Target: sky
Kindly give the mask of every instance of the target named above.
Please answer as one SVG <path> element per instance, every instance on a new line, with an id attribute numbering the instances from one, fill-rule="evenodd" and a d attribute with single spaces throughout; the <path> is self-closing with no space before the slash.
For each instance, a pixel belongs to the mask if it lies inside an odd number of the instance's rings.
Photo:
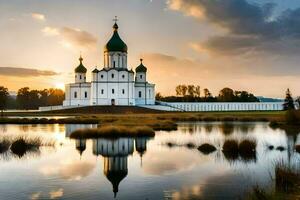
<path id="1" fill-rule="evenodd" d="M 223 87 L 229 87 L 235 90 L 246 90 L 258 96 L 265 96 L 279 98 L 284 97 L 286 89 L 290 88 L 294 96 L 300 95 L 300 89 L 298 85 L 300 72 L 300 50 L 300 0 L 121 0 L 0 0 L 0 85 L 8 87 L 10 91 L 16 91 L 22 87 L 27 86 L 33 89 L 40 89 L 54 87 L 63 88 L 63 85 L 74 81 L 74 69 L 79 63 L 78 59 L 81 53 L 84 59 L 84 64 L 88 71 L 88 80 L 92 71 L 97 65 L 98 69 L 103 68 L 103 48 L 112 35 L 113 17 L 118 16 L 119 33 L 128 46 L 128 61 L 129 69 L 135 69 L 139 64 L 139 59 L 143 58 L 148 71 L 148 81 L 156 84 L 156 91 L 164 95 L 173 95 L 177 84 L 191 84 L 200 85 L 201 89 L 208 88 L 215 96 Z"/>

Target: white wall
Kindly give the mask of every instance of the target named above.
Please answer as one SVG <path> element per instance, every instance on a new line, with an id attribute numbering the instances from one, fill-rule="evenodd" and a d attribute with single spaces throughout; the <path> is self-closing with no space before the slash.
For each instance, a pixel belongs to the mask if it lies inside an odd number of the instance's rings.
<path id="1" fill-rule="evenodd" d="M 86 105 L 90 105 L 91 89 L 91 83 L 74 83 L 72 84 L 67 84 L 65 88 L 65 100 L 63 103 L 64 106 L 71 106 Z M 76 92 L 76 96 L 75 94 Z"/>
<path id="2" fill-rule="evenodd" d="M 116 105 L 134 105 L 134 74 L 126 70 L 119 71 L 114 69 L 108 70 L 102 70 L 97 74 L 93 74 L 92 87 L 92 94 L 91 105 L 112 105 L 112 99 L 114 99 Z"/>
<path id="3" fill-rule="evenodd" d="M 161 105 L 167 106 L 174 109 L 174 110 L 189 111 L 193 111 L 191 112 L 198 111 L 276 111 L 283 110 L 283 102 L 263 102 L 243 103 L 233 103 L 229 102 L 219 103 L 192 103 L 176 102 L 172 103 L 166 102 L 160 102 L 160 106 Z"/>

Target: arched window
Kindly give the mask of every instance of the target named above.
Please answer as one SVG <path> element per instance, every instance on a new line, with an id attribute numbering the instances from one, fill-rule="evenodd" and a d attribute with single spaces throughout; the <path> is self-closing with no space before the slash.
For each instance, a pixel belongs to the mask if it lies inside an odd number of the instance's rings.
<path id="1" fill-rule="evenodd" d="M 143 79 L 143 75 L 140 75 L 140 79 Z"/>
<path id="2" fill-rule="evenodd" d="M 104 89 L 102 89 L 101 92 L 101 94 L 104 94 Z"/>
<path id="3" fill-rule="evenodd" d="M 77 98 L 77 92 L 74 92 L 74 98 Z"/>
<path id="4" fill-rule="evenodd" d="M 114 74 L 111 74 L 111 77 L 114 78 Z"/>
<path id="5" fill-rule="evenodd" d="M 114 94 L 115 90 L 113 88 L 112 90 L 112 94 Z"/>
<path id="6" fill-rule="evenodd" d="M 125 89 L 122 89 L 122 94 L 125 94 Z"/>
<path id="7" fill-rule="evenodd" d="M 142 92 L 140 90 L 139 92 L 139 98 L 143 97 L 142 96 Z"/>
<path id="8" fill-rule="evenodd" d="M 88 95 L 86 91 L 85 92 L 85 97 L 86 99 Z"/>
<path id="9" fill-rule="evenodd" d="M 122 75 L 123 80 L 125 77 L 125 75 Z"/>
<path id="10" fill-rule="evenodd" d="M 105 78 L 103 77 L 105 76 L 101 75 L 101 79 Z"/>
<path id="11" fill-rule="evenodd" d="M 82 75 L 80 75 L 80 79 L 82 79 Z"/>
<path id="12" fill-rule="evenodd" d="M 113 62 L 113 68 L 117 67 L 116 66 L 116 62 L 114 60 Z"/>

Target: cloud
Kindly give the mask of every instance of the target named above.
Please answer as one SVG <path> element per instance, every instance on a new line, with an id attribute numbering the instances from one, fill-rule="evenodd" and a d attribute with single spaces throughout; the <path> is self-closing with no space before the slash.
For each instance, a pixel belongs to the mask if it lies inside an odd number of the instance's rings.
<path id="1" fill-rule="evenodd" d="M 46 26 L 48 27 L 44 27 L 42 30 L 43 33 L 47 36 L 56 36 L 60 34 L 59 30 L 56 28 L 50 27 Z"/>
<path id="2" fill-rule="evenodd" d="M 46 21 L 46 19 L 45 15 L 44 15 L 40 13 L 31 13 L 31 17 L 36 20 L 41 21 Z"/>
<path id="3" fill-rule="evenodd" d="M 88 176 L 93 170 L 95 166 L 94 164 L 90 162 L 80 161 L 65 161 L 59 165 L 51 166 L 46 166 L 44 167 L 40 170 L 42 174 L 49 176 L 55 175 L 59 175 L 62 178 L 66 180 L 80 180 L 84 177 Z"/>
<path id="4" fill-rule="evenodd" d="M 224 55 L 238 55 L 248 53 L 256 53 L 256 52 L 284 54 L 295 54 L 295 48 L 298 52 L 300 49 L 300 27 L 296 24 L 300 24 L 300 8 L 287 10 L 275 16 L 273 10 L 276 5 L 272 3 L 264 4 L 265 5 L 252 4 L 245 0 L 224 0 L 220 1 L 204 0 L 168 0 L 167 3 L 169 9 L 176 10 L 200 20 L 205 20 L 222 29 L 218 34 L 210 37 L 205 41 L 203 41 L 199 44 L 208 51 L 212 53 L 216 53 Z"/>
<path id="5" fill-rule="evenodd" d="M 61 188 L 57 190 L 53 190 L 49 192 L 50 199 L 55 199 L 59 198 L 63 196 L 64 192 L 63 188 Z"/>
<path id="6" fill-rule="evenodd" d="M 58 36 L 62 38 L 61 44 L 66 47 L 77 46 L 87 48 L 95 48 L 95 47 L 97 43 L 97 38 L 89 32 L 69 27 L 64 27 L 60 28 L 52 27 L 47 26 L 42 29 L 42 33 L 43 32 L 45 36 Z"/>
<path id="7" fill-rule="evenodd" d="M 0 75 L 8 76 L 23 77 L 43 76 L 53 76 L 58 75 L 60 74 L 53 71 L 41 70 L 40 70 L 28 68 L 9 67 L 8 67 L 0 67 Z"/>

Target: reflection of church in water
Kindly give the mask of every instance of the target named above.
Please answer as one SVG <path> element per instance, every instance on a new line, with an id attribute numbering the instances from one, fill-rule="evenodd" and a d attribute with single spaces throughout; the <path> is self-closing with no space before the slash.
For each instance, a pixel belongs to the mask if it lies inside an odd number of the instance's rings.
<path id="1" fill-rule="evenodd" d="M 101 155 L 103 158 L 104 167 L 103 165 L 103 172 L 106 177 L 111 183 L 113 187 L 114 196 L 116 197 L 119 187 L 120 182 L 127 176 L 128 172 L 128 156 L 134 154 L 134 148 L 138 152 L 140 156 L 142 162 L 142 155 L 146 152 L 147 148 L 147 143 L 150 138 L 144 137 L 146 138 L 129 138 L 107 139 L 102 138 L 100 139 L 93 139 L 93 154 L 97 156 Z M 85 151 L 86 147 L 86 140 L 83 139 L 79 140 L 79 138 L 76 142 L 76 148 L 81 155 Z"/>

